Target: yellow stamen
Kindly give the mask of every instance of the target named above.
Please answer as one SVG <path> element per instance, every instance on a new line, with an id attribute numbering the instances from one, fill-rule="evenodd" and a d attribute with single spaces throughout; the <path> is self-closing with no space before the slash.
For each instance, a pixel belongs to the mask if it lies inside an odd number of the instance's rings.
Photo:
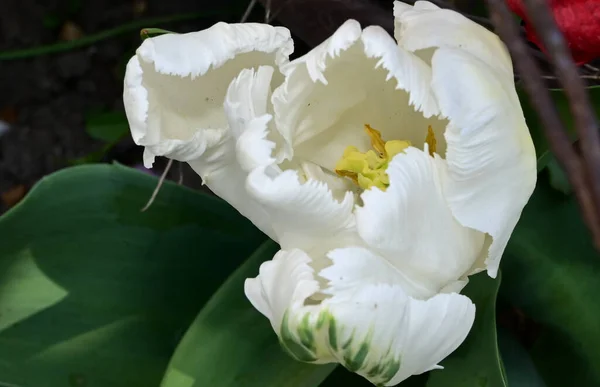
<path id="1" fill-rule="evenodd" d="M 428 145 L 429 151 L 430 156 L 434 156 L 433 155 L 436 151 L 436 146 L 437 142 L 432 128 L 430 124 L 428 127 L 428 132 L 425 141 Z"/>
<path id="2" fill-rule="evenodd" d="M 356 185 L 359 185 L 358 178 L 358 173 L 350 171 L 336 169 L 335 171 L 339 176 L 344 177 L 350 178 Z"/>
<path id="3" fill-rule="evenodd" d="M 389 178 L 386 172 L 389 163 L 395 155 L 402 152 L 411 145 L 409 141 L 404 141 L 394 140 L 385 142 L 382 138 L 381 133 L 367 124 L 365 124 L 365 130 L 371 140 L 371 144 L 374 149 L 366 152 L 360 152 L 355 146 L 348 146 L 345 150 L 342 157 L 336 165 L 335 172 L 340 176 L 349 178 L 360 187 L 364 189 L 368 189 L 374 186 L 384 190 L 389 186 Z"/>
<path id="4" fill-rule="evenodd" d="M 372 128 L 369 124 L 365 124 L 364 127 L 367 134 L 370 138 L 372 147 L 378 152 L 380 157 L 386 157 L 385 143 L 382 138 L 381 133 L 377 130 Z"/>

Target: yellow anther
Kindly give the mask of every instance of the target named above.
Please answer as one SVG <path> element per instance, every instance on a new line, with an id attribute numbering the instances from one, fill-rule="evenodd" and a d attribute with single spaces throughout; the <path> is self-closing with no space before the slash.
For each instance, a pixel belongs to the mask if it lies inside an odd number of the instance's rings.
<path id="1" fill-rule="evenodd" d="M 342 157 L 336 165 L 335 172 L 340 176 L 349 178 L 360 187 L 364 189 L 368 189 L 374 186 L 384 190 L 389 186 L 389 178 L 386 172 L 389 163 L 395 155 L 402 152 L 410 146 L 410 142 L 406 141 L 393 140 L 386 142 L 382 139 L 381 133 L 367 124 L 365 124 L 365 130 L 371 140 L 371 144 L 374 149 L 366 152 L 359 152 L 357 148 L 353 146 L 349 146 L 345 149 Z"/>
<path id="2" fill-rule="evenodd" d="M 396 155 L 402 152 L 407 148 L 411 146 L 411 144 L 409 141 L 393 140 L 392 140 L 385 143 L 385 148 L 387 153 L 387 157 L 390 162 L 392 158 Z"/>
<path id="3" fill-rule="evenodd" d="M 384 158 L 388 155 L 386 155 L 385 143 L 382 138 L 381 133 L 377 130 L 372 128 L 369 124 L 365 124 L 364 127 L 367 134 L 370 138 L 372 147 L 377 151 L 380 157 Z"/>
<path id="4" fill-rule="evenodd" d="M 437 142 L 432 128 L 429 124 L 427 135 L 425 141 L 428 145 L 429 151 L 430 156 L 434 156 L 433 155 L 436 151 L 436 146 Z"/>
<path id="5" fill-rule="evenodd" d="M 344 177 L 350 178 L 356 185 L 359 185 L 358 177 L 358 173 L 350 171 L 337 169 L 335 171 L 339 176 Z"/>

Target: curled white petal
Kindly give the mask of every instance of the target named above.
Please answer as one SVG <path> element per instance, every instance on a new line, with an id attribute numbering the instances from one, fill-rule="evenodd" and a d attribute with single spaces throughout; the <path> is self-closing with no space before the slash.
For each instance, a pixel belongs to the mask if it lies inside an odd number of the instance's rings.
<path id="1" fill-rule="evenodd" d="M 336 200 L 328 186 L 322 182 L 310 179 L 302 182 L 298 172 L 294 170 L 288 170 L 281 172 L 269 173 L 269 166 L 254 169 L 248 176 L 246 188 L 252 198 L 258 202 L 265 210 L 276 235 L 276 239 L 282 247 L 299 248 L 309 250 L 317 248 L 321 249 L 335 243 L 349 233 L 355 237 L 355 222 L 353 212 L 354 198 L 351 192 L 347 192 L 341 201 Z"/>
<path id="2" fill-rule="evenodd" d="M 332 295 L 319 304 L 310 303 L 310 299 L 318 290 L 318 283 L 315 279 L 310 257 L 298 250 L 279 252 L 273 260 L 264 264 L 258 277 L 246 281 L 246 293 L 253 304 L 270 319 L 285 349 L 299 360 L 319 363 L 338 362 L 350 370 L 363 376 L 378 385 L 395 385 L 412 375 L 438 368 L 437 364 L 460 345 L 468 333 L 474 320 L 475 307 L 468 298 L 457 294 L 441 294 L 424 301 L 408 297 L 399 285 L 386 284 L 387 272 L 376 272 L 365 282 L 357 280 L 377 268 L 369 267 L 369 257 L 365 257 L 367 265 L 347 266 L 356 264 L 355 260 L 347 260 L 343 250 L 332 256 L 333 265 L 322 272 L 332 284 L 328 292 Z"/>
<path id="3" fill-rule="evenodd" d="M 301 250 L 295 249 L 288 251 L 279 251 L 273 259 L 262 264 L 260 268 L 258 278 L 246 279 L 244 289 L 246 295 L 255 308 L 269 319 L 275 331 L 279 333 L 286 310 L 291 306 L 297 308 L 302 307 L 304 301 L 319 290 L 319 285 L 313 275 L 313 270 L 310 266 L 311 258 Z"/>
<path id="4" fill-rule="evenodd" d="M 251 221 L 262 231 L 274 240 L 278 241 L 269 215 L 263 206 L 249 195 L 246 189 L 246 182 L 249 172 L 259 166 L 264 166 L 268 169 L 275 161 L 271 155 L 275 144 L 267 138 L 269 130 L 268 124 L 272 117 L 267 112 L 267 101 L 270 94 L 272 78 L 275 70 L 270 66 L 261 66 L 256 69 L 251 68 L 243 69 L 228 87 L 223 108 L 229 125 L 229 132 L 220 146 L 209 149 L 200 157 L 188 162 L 193 169 L 203 178 L 203 182 L 217 195 L 225 200 Z"/>
<path id="5" fill-rule="evenodd" d="M 434 48 L 455 48 L 467 52 L 483 61 L 512 81 L 513 77 L 512 64 L 508 51 L 497 35 L 488 30 L 457 12 L 439 7 L 427 1 L 418 1 L 412 6 L 400 1 L 394 1 L 395 36 L 400 46 L 412 52 Z M 454 74 L 454 76 L 468 75 L 468 73 L 462 72 Z"/>
<path id="6" fill-rule="evenodd" d="M 446 165 L 442 159 L 432 157 L 420 150 L 410 147 L 403 153 L 396 155 L 386 170 L 390 180 L 390 185 L 385 192 L 375 188 L 366 191 L 361 195 L 365 206 L 356 208 L 357 226 L 360 234 L 370 247 L 377 251 L 415 283 L 421 284 L 421 293 L 409 293 L 416 297 L 430 297 L 466 274 L 480 254 L 484 240 L 484 234 L 464 226 L 457 222 L 449 208 L 442 190 L 442 179 L 446 172 Z"/>
<path id="7" fill-rule="evenodd" d="M 445 136 L 447 144 L 447 173 L 444 179 L 444 193 L 454 216 L 464 226 L 489 234 L 493 239 L 486 262 L 489 275 L 495 278 L 503 251 L 524 207 L 532 193 L 537 179 L 535 151 L 512 80 L 508 82 L 484 61 L 462 50 L 443 48 L 437 50 L 432 59 L 433 71 L 433 88 L 443 114 L 450 120 Z"/>
<path id="8" fill-rule="evenodd" d="M 244 170 L 249 171 L 260 166 L 266 166 L 276 162 L 273 154 L 276 144 L 267 137 L 274 131 L 268 127 L 272 118 L 268 101 L 271 94 L 271 84 L 274 71 L 273 67 L 267 66 L 262 66 L 257 69 L 243 69 L 230 85 L 225 99 L 224 108 L 229 124 L 231 135 L 235 143 L 237 161 Z"/>
<path id="9" fill-rule="evenodd" d="M 284 66 L 285 82 L 273 92 L 274 121 L 277 129 L 286 140 L 288 157 L 302 158 L 332 170 L 348 144 L 364 151 L 370 148 L 370 142 L 363 130 L 363 125 L 368 124 L 380 131 L 386 139 L 400 139 L 409 140 L 416 144 L 423 144 L 429 124 L 441 138 L 446 122 L 434 118 L 439 112 L 435 98 L 431 92 L 431 69 L 425 62 L 412 53 L 398 47 L 392 38 L 380 27 L 368 27 L 362 31 L 357 21 L 348 20 L 327 40 L 307 54 Z"/>
<path id="10" fill-rule="evenodd" d="M 227 135 L 227 123 L 222 106 L 227 87 L 241 69 L 265 64 L 279 67 L 287 62 L 287 56 L 294 50 L 289 31 L 285 28 L 259 24 L 231 24 L 219 23 L 206 30 L 185 34 L 167 34 L 145 40 L 127 66 L 124 87 L 124 102 L 134 142 L 145 147 L 144 161 L 147 168 L 151 166 L 155 156 L 160 155 L 183 161 L 193 160 L 201 156 L 208 148 L 220 144 Z"/>

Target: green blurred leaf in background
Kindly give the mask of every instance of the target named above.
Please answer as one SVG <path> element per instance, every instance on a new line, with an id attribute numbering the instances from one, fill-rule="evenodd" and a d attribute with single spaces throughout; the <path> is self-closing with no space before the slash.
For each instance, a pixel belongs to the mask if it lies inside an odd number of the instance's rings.
<path id="1" fill-rule="evenodd" d="M 109 111 L 105 112 L 90 112 L 86 117 L 85 127 L 89 136 L 97 140 L 109 143 L 113 143 L 129 135 L 129 125 L 125 113 L 121 111 Z"/>
<path id="2" fill-rule="evenodd" d="M 522 108 L 535 146 L 538 160 L 538 171 L 544 169 L 553 157 L 550 151 L 548 141 L 543 131 L 542 125 L 537 114 L 529 101 L 529 96 L 521 89 L 517 89 Z M 569 131 L 570 138 L 574 141 L 577 139 L 574 130 L 573 119 L 571 115 L 567 98 L 563 90 L 550 90 L 551 96 L 558 110 L 559 114 Z M 596 109 L 596 113 L 600 115 L 600 87 L 590 87 L 588 91 L 592 104 Z"/>
<path id="3" fill-rule="evenodd" d="M 548 183 L 541 180 L 523 213 L 520 221 L 512 236 L 502 262 L 505 280 L 501 290 L 501 296 L 506 302 L 519 308 L 531 318 L 543 326 L 541 334 L 534 345 L 533 358 L 548 386 L 563 386 L 567 385 L 590 386 L 600 385 L 600 334 L 600 305 L 598 298 L 600 291 L 600 258 L 593 246 L 587 229 L 583 223 L 576 200 L 573 196 L 568 197 L 550 188 Z"/>
<path id="4" fill-rule="evenodd" d="M 161 387 L 198 387 L 209 386 L 232 387 L 240 386 L 249 387 L 279 386 L 294 387 L 317 387 L 335 367 L 335 364 L 315 365 L 298 362 L 284 352 L 268 319 L 261 314 L 253 307 L 244 294 L 244 280 L 257 275 L 261 263 L 271 259 L 280 247 L 275 243 L 269 240 L 251 256 L 223 285 L 202 310 L 180 343 L 171 362 Z"/>
<path id="5" fill-rule="evenodd" d="M 469 283 L 462 292 L 476 304 L 476 315 L 474 324 L 466 339 L 460 347 L 446 359 L 442 361 L 443 371 L 432 371 L 425 387 L 470 386 L 506 387 L 507 383 L 497 343 L 496 322 L 496 299 L 501 280 L 500 273 L 496 279 L 489 278 L 486 271 L 469 277 Z"/>
<path id="6" fill-rule="evenodd" d="M 129 125 L 125 113 L 121 111 L 92 111 L 87 114 L 85 124 L 85 130 L 90 137 L 104 143 L 101 148 L 82 157 L 70 161 L 70 165 L 80 165 L 100 162 L 107 153 L 117 144 L 123 139 L 129 135 Z"/>
<path id="7" fill-rule="evenodd" d="M 165 184 L 151 208 L 142 214 L 140 210 L 156 183 L 156 179 L 131 169 L 116 165 L 93 165 L 72 168 L 58 172 L 42 180 L 21 203 L 0 219 L 0 380 L 0 384 L 27 386 L 145 387 L 158 386 L 171 356 L 180 339 L 204 304 L 221 284 L 266 238 L 234 210 L 221 200 L 169 183 Z"/>

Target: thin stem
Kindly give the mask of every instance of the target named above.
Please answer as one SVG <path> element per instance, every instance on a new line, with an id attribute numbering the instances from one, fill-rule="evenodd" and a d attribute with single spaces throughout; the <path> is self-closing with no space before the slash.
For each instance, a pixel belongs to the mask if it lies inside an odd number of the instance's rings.
<path id="1" fill-rule="evenodd" d="M 568 99 L 576 130 L 579 136 L 584 163 L 584 167 L 593 193 L 596 206 L 596 216 L 600 218 L 600 135 L 598 121 L 588 95 L 585 89 L 585 85 L 573 60 L 567 43 L 554 19 L 551 9 L 546 0 L 524 0 L 524 4 L 531 23 L 546 49 L 547 54 Z"/>
<path id="2" fill-rule="evenodd" d="M 272 20 L 271 15 L 271 7 L 272 3 L 271 0 L 266 0 L 265 13 L 265 23 L 269 24 Z"/>
<path id="3" fill-rule="evenodd" d="M 159 179 L 159 180 L 150 198 L 147 203 L 141 210 L 141 212 L 144 212 L 152 205 L 156 198 L 164 182 L 169 171 L 172 166 L 174 160 L 173 159 L 169 159 L 168 163 Z"/>
<path id="4" fill-rule="evenodd" d="M 79 39 L 47 45 L 23 49 L 0 52 L 0 61 L 5 61 L 21 59 L 67 51 L 91 45 L 103 40 L 111 38 L 152 25 L 158 25 L 183 21 L 190 20 L 202 17 L 208 17 L 218 15 L 222 13 L 216 10 L 215 11 L 195 13 L 178 14 L 165 17 L 140 20 L 135 21 L 93 34 L 85 36 Z"/>
<path id="5" fill-rule="evenodd" d="M 245 11 L 245 12 L 240 20 L 240 23 L 242 23 L 246 22 L 255 6 L 257 2 L 257 0 L 251 0 L 248 5 Z"/>
<path id="6" fill-rule="evenodd" d="M 519 28 L 514 21 L 511 13 L 506 4 L 505 0 L 486 0 L 490 10 L 491 19 L 499 34 L 507 45 L 513 57 L 522 82 L 530 97 L 533 105 L 541 120 L 544 131 L 552 150 L 560 164 L 567 173 L 567 175 L 581 206 L 584 219 L 592 233 L 597 244 L 600 239 L 600 225 L 592 193 L 587 181 L 584 166 L 572 147 L 563 123 L 542 78 L 542 74 L 527 45 L 521 37 Z"/>
<path id="7" fill-rule="evenodd" d="M 580 77 L 580 78 L 590 80 L 600 80 L 600 74 L 598 75 L 585 74 L 581 74 Z M 554 75 L 543 75 L 545 76 L 541 76 L 545 79 L 554 79 L 554 80 L 558 79 L 558 77 Z"/>

